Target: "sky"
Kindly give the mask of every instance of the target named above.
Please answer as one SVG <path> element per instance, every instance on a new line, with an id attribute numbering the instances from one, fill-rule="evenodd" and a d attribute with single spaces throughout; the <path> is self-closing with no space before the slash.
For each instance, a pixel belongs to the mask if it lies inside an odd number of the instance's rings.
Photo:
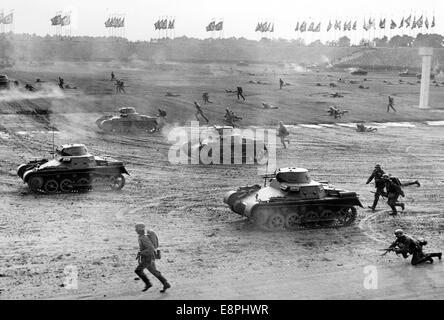
<path id="1" fill-rule="evenodd" d="M 158 36 L 158 32 L 154 30 L 154 23 L 162 16 L 173 17 L 176 21 L 175 37 L 184 36 L 199 38 L 208 38 L 212 34 L 205 31 L 205 26 L 213 19 L 224 19 L 224 37 L 244 37 L 249 39 L 258 40 L 265 35 L 254 31 L 258 21 L 269 21 L 275 23 L 275 31 L 272 35 L 273 38 L 295 39 L 301 34 L 294 31 L 297 21 L 312 19 L 323 23 L 322 30 L 326 29 L 329 19 L 358 19 L 361 30 L 363 19 L 372 17 L 394 19 L 398 24 L 403 15 L 408 16 L 410 13 L 429 16 L 436 15 L 436 25 L 435 32 L 444 34 L 444 1 L 440 0 L 321 0 L 215 0 L 88 0 L 41 0 L 37 1 L 21 0 L 0 0 L 0 12 L 3 8 L 6 14 L 14 9 L 14 33 L 35 33 L 39 35 L 54 34 L 55 30 L 50 24 L 50 19 L 59 11 L 72 13 L 71 35 L 75 36 L 79 35 L 102 36 L 109 35 L 103 24 L 110 13 L 124 14 L 126 18 L 125 36 L 130 40 L 149 40 Z M 323 32 L 320 36 L 324 41 L 335 35 Z M 349 36 L 358 38 L 364 35 L 360 32 Z M 310 40 L 314 40 L 315 35 L 306 33 Z"/>

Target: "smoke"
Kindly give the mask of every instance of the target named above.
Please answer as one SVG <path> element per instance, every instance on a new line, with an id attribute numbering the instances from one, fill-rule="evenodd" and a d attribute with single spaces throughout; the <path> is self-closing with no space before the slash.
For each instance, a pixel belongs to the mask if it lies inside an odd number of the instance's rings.
<path id="1" fill-rule="evenodd" d="M 330 60 L 327 56 L 323 55 L 321 55 L 321 60 L 325 65 L 326 63 L 326 67 L 328 68 L 332 68 L 333 66 Z"/>
<path id="2" fill-rule="evenodd" d="M 292 67 L 294 71 L 300 73 L 308 72 L 310 71 L 306 68 L 300 65 L 295 63 L 291 63 L 291 67 Z"/>
<path id="3" fill-rule="evenodd" d="M 11 102 L 24 100 L 45 99 L 64 99 L 65 95 L 63 91 L 58 87 L 54 85 L 50 84 L 42 84 L 39 90 L 34 92 L 14 87 L 10 90 L 5 90 L 0 93 L 0 102 Z"/>

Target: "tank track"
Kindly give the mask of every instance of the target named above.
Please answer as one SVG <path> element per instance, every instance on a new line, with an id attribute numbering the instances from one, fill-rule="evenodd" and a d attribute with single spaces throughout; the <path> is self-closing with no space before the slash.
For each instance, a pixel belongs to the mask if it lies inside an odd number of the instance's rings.
<path id="1" fill-rule="evenodd" d="M 353 224 L 357 216 L 357 211 L 355 207 L 351 206 L 334 206 L 330 205 L 326 206 L 319 205 L 309 206 L 303 206 L 290 207 L 268 206 L 259 206 L 254 209 L 250 219 L 253 223 L 270 231 L 311 229 L 336 228 L 349 226 Z"/>
<path id="2" fill-rule="evenodd" d="M 28 183 L 29 189 L 33 192 L 47 194 L 79 193 L 93 191 L 117 191 L 122 189 L 125 184 L 125 178 L 121 175 L 95 175 L 91 177 L 87 175 L 80 175 L 75 178 L 71 175 L 62 175 L 58 174 L 50 175 L 40 175 L 36 174 L 29 178 Z"/>

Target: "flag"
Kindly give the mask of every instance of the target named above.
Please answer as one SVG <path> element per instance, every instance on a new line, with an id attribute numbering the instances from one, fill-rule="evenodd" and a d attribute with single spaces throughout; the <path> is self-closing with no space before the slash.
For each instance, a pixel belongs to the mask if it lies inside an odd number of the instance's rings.
<path id="1" fill-rule="evenodd" d="M 327 27 L 327 32 L 328 32 L 332 29 L 333 25 L 330 19 L 328 26 Z"/>
<path id="2" fill-rule="evenodd" d="M 10 15 L 4 16 L 4 17 L 2 21 L 3 24 L 12 24 L 13 22 L 13 13 L 8 14 Z"/>
<path id="3" fill-rule="evenodd" d="M 158 21 L 154 23 L 155 30 L 161 29 L 160 28 L 160 20 L 158 20 Z"/>
<path id="4" fill-rule="evenodd" d="M 304 21 L 303 21 L 300 27 L 300 31 L 303 32 L 305 32 L 307 27 L 307 23 Z"/>
<path id="5" fill-rule="evenodd" d="M 334 29 L 337 30 L 341 30 L 341 21 L 337 21 L 336 19 Z"/>
<path id="6" fill-rule="evenodd" d="M 215 29 L 216 31 L 220 31 L 223 30 L 223 21 L 221 21 L 215 25 Z"/>
<path id="7" fill-rule="evenodd" d="M 163 29 L 167 29 L 168 27 L 168 19 L 163 19 L 162 21 L 161 28 Z"/>
<path id="8" fill-rule="evenodd" d="M 425 26 L 428 30 L 429 28 L 429 22 L 427 17 L 426 16 L 424 23 Z"/>
<path id="9" fill-rule="evenodd" d="M 174 20 L 170 20 L 168 24 L 168 29 L 175 29 L 175 18 Z"/>
<path id="10" fill-rule="evenodd" d="M 61 21 L 61 26 L 63 26 L 70 25 L 71 21 L 70 22 L 70 17 L 71 16 L 67 15 L 63 17 Z"/>
<path id="11" fill-rule="evenodd" d="M 411 24 L 411 20 L 412 16 L 410 15 L 406 20 L 405 18 L 405 23 L 407 29 L 408 26 L 409 28 Z"/>
<path id="12" fill-rule="evenodd" d="M 270 32 L 274 32 L 274 22 L 271 28 Z"/>
<path id="13" fill-rule="evenodd" d="M 215 29 L 215 21 L 212 21 L 206 28 L 207 33 L 209 31 L 214 31 Z"/>
<path id="14" fill-rule="evenodd" d="M 373 19 L 373 21 L 370 17 L 368 25 L 369 30 L 371 28 L 376 29 L 376 18 Z"/>
<path id="15" fill-rule="evenodd" d="M 315 22 L 311 22 L 309 26 L 308 31 L 310 32 L 314 31 L 314 26 L 315 28 L 314 23 Z"/>
<path id="16" fill-rule="evenodd" d="M 357 22 L 356 20 L 353 24 L 353 30 L 357 30 Z"/>
<path id="17" fill-rule="evenodd" d="M 363 28 L 365 31 L 369 31 L 369 25 L 368 25 L 366 20 L 364 20 L 363 27 Z"/>
<path id="18" fill-rule="evenodd" d="M 349 30 L 348 29 L 348 23 L 346 22 L 344 22 L 343 29 L 345 31 Z"/>
<path id="19" fill-rule="evenodd" d="M 391 20 L 390 30 L 391 29 L 395 29 L 397 26 L 394 20 Z"/>
<path id="20" fill-rule="evenodd" d="M 402 28 L 404 25 L 404 20 L 405 22 L 404 18 L 405 17 L 403 17 L 400 23 L 399 28 Z"/>
<path id="21" fill-rule="evenodd" d="M 413 29 L 417 27 L 416 17 L 415 15 L 413 20 L 411 29 Z"/>
<path id="22" fill-rule="evenodd" d="M 435 16 L 433 16 L 433 19 L 431 23 L 431 28 L 434 28 L 435 26 Z"/>
<path id="23" fill-rule="evenodd" d="M 125 26 L 125 18 L 121 18 L 119 23 L 119 27 L 124 28 Z"/>
<path id="24" fill-rule="evenodd" d="M 320 21 L 314 30 L 314 32 L 320 32 L 321 30 L 321 23 Z"/>
<path id="25" fill-rule="evenodd" d="M 421 15 L 421 16 L 417 21 L 417 26 L 418 28 L 422 28 L 423 24 L 423 15 Z"/>
<path id="26" fill-rule="evenodd" d="M 385 29 L 386 20 L 385 17 L 382 21 L 380 18 L 380 22 L 379 25 L 380 29 Z"/>
<path id="27" fill-rule="evenodd" d="M 51 23 L 53 26 L 60 25 L 61 25 L 62 19 L 61 15 L 57 15 L 52 18 L 51 19 Z"/>
<path id="28" fill-rule="evenodd" d="M 299 31 L 299 22 L 297 22 L 295 29 L 296 32 Z"/>

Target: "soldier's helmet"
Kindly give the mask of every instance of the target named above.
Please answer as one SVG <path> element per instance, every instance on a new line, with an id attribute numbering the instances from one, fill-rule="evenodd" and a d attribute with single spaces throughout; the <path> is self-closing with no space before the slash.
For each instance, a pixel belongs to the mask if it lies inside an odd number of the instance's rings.
<path id="1" fill-rule="evenodd" d="M 135 226 L 135 230 L 138 231 L 144 231 L 145 229 L 145 224 L 143 223 L 137 223 Z"/>
<path id="2" fill-rule="evenodd" d="M 375 167 L 377 169 L 381 169 L 381 165 L 380 164 L 376 164 Z"/>
<path id="3" fill-rule="evenodd" d="M 397 236 L 400 236 L 404 234 L 404 231 L 402 229 L 399 229 L 395 230 L 394 234 Z"/>

